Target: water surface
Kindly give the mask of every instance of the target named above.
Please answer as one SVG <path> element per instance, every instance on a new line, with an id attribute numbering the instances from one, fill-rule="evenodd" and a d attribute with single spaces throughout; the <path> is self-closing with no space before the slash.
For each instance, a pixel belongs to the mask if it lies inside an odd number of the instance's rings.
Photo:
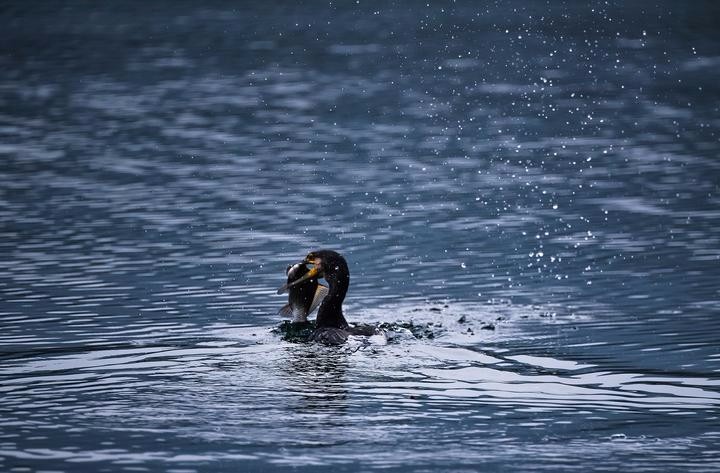
<path id="1" fill-rule="evenodd" d="M 7 2 L 0 10 L 4 34 L 0 55 L 0 465 L 2 471 L 390 471 L 717 471 L 720 466 L 720 236 L 720 151 L 718 6 L 711 2 L 637 2 L 633 6 L 513 1 L 479 4 L 362 2 L 289 5 L 172 2 L 52 5 Z M 345 310 L 349 320 L 424 324 L 430 337 L 401 337 L 386 344 L 354 340 L 342 349 L 283 342 L 271 331 L 284 298 L 274 295 L 287 264 L 322 246 L 337 249 L 348 258 L 353 279 Z"/>

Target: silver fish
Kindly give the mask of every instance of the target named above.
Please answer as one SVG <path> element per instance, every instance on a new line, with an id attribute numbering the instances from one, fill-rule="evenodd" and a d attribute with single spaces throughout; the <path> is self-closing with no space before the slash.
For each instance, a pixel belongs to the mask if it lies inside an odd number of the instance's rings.
<path id="1" fill-rule="evenodd" d="M 288 303 L 279 310 L 279 315 L 292 318 L 292 323 L 298 323 L 307 322 L 308 317 L 320 304 L 328 292 L 328 288 L 318 282 L 317 277 L 306 279 L 293 285 L 292 283 L 300 279 L 311 270 L 302 262 L 288 267 L 286 272 L 287 276 L 287 282 L 285 286 L 288 293 Z"/>

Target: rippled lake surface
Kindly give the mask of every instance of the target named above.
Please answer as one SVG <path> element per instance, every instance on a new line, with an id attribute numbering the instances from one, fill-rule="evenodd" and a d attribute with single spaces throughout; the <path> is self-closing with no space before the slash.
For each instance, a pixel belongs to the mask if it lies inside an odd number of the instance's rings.
<path id="1" fill-rule="evenodd" d="M 12 472 L 195 471 L 718 471 L 720 467 L 720 49 L 717 2 L 633 2 L 632 6 L 604 2 L 374 3 L 238 3 L 205 2 L 3 3 L 0 69 L 0 470 Z M 284 342 L 273 332 L 284 297 L 274 295 L 288 264 L 323 246 L 343 252 L 353 275 L 345 313 L 354 321 L 412 323 L 425 327 L 424 338 L 402 337 L 389 342 L 354 340 L 340 348 Z"/>

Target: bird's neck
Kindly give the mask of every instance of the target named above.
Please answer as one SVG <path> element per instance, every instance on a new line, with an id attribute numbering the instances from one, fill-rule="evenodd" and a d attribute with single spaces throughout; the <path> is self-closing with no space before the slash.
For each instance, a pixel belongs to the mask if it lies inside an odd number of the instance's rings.
<path id="1" fill-rule="evenodd" d="M 344 317 L 342 309 L 342 305 L 349 285 L 349 276 L 344 278 L 332 279 L 328 280 L 329 290 L 328 294 L 324 299 L 318 311 L 316 322 L 318 328 L 328 327 L 344 329 L 348 327 L 348 323 Z"/>

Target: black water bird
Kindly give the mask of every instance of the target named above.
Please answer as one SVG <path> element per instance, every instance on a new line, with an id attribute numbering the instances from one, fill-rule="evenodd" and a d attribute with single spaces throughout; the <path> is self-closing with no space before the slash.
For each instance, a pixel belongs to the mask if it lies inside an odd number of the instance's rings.
<path id="1" fill-rule="evenodd" d="M 319 307 L 316 322 L 316 328 L 310 337 L 311 341 L 332 345 L 342 344 L 346 341 L 349 335 L 361 335 L 370 336 L 378 333 L 376 327 L 369 325 L 350 325 L 344 317 L 342 305 L 349 287 L 350 279 L 348 266 L 344 257 L 332 250 L 317 250 L 309 253 L 301 263 L 314 265 L 311 269 L 301 277 L 293 282 L 284 284 L 278 291 L 278 295 L 305 281 L 322 277 L 328 282 L 328 292 Z"/>

